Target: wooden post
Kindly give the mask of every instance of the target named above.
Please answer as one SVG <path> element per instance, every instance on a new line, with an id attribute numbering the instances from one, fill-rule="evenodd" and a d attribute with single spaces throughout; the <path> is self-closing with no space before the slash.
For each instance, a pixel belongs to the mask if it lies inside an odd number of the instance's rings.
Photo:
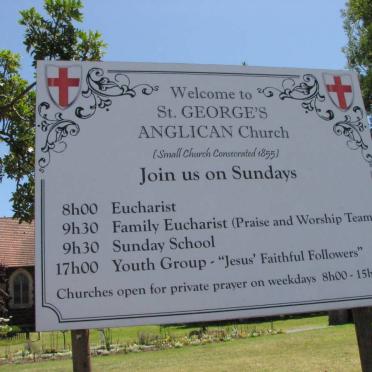
<path id="1" fill-rule="evenodd" d="M 352 317 L 351 310 L 347 309 L 342 309 L 338 310 L 333 310 L 328 312 L 329 324 L 330 325 L 340 325 L 352 322 Z"/>
<path id="2" fill-rule="evenodd" d="M 359 308 L 353 309 L 353 316 L 355 324 L 356 333 L 358 344 L 361 363 L 362 371 L 365 372 L 372 372 L 372 307 L 368 308 Z"/>
<path id="3" fill-rule="evenodd" d="M 90 348 L 89 345 L 89 330 L 81 330 L 71 330 L 72 350 L 73 372 L 91 372 Z"/>

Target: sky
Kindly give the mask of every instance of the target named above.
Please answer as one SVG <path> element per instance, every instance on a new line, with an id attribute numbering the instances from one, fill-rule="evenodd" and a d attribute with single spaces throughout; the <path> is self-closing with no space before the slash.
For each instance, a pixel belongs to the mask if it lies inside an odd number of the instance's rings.
<path id="1" fill-rule="evenodd" d="M 302 0 L 132 0 L 83 0 L 84 23 L 78 27 L 85 30 L 96 30 L 102 33 L 103 40 L 108 44 L 104 61 L 116 61 L 240 65 L 243 61 L 252 66 L 293 67 L 333 69 L 345 69 L 346 59 L 341 49 L 347 42 L 340 10 L 345 7 L 345 0 L 313 0 L 309 2 Z M 20 54 L 22 63 L 22 76 L 30 82 L 34 80 L 34 71 L 31 66 L 31 59 L 27 54 L 23 45 L 24 29 L 18 23 L 20 10 L 34 7 L 42 13 L 43 0 L 1 0 L 0 27 L 0 49 L 9 49 Z M 9 200 L 15 184 L 4 178 L 0 186 L 0 217 L 13 215 Z M 0 155 L 6 151 L 5 146 L 0 146 Z"/>

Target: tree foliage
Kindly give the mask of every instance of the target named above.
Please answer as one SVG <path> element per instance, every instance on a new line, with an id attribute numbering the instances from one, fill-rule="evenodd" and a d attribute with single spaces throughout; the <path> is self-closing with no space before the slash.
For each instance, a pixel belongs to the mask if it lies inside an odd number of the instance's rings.
<path id="1" fill-rule="evenodd" d="M 14 217 L 24 221 L 31 221 L 34 216 L 34 154 L 35 118 L 35 94 L 34 89 L 35 83 L 30 84 L 22 78 L 19 72 L 20 66 L 20 56 L 8 50 L 0 50 L 0 141 L 8 147 L 8 153 L 0 158 L 0 183 L 2 176 L 15 180 L 16 186 L 12 198 Z M 44 0 L 44 7 L 46 17 L 42 16 L 34 7 L 20 12 L 21 16 L 19 23 L 25 27 L 24 45 L 33 58 L 33 66 L 35 67 L 38 60 L 100 60 L 103 56 L 106 45 L 101 38 L 101 34 L 95 31 L 82 31 L 75 25 L 83 22 L 82 5 L 81 0 Z"/>
<path id="2" fill-rule="evenodd" d="M 83 6 L 81 0 L 45 0 L 44 8 L 49 16 L 47 19 L 43 17 L 33 8 L 26 10 L 20 12 L 22 17 L 19 23 L 26 28 L 24 43 L 27 51 L 34 57 L 33 65 L 36 66 L 36 60 L 100 60 L 103 54 L 103 50 L 106 45 L 101 39 L 101 33 L 91 31 L 85 32 L 75 27 L 74 22 L 80 23 L 83 22 L 83 16 L 81 10 Z"/>
<path id="3" fill-rule="evenodd" d="M 23 220 L 32 220 L 33 210 L 34 180 L 34 123 L 35 115 L 34 111 L 35 101 L 35 94 L 28 82 L 21 77 L 19 73 L 20 63 L 20 56 L 8 50 L 0 50 L 0 142 L 5 143 L 8 149 L 8 153 L 0 158 L 0 165 L 5 176 L 15 181 L 16 185 L 16 189 L 12 196 L 14 216 Z"/>
<path id="4" fill-rule="evenodd" d="M 366 109 L 371 115 L 372 111 L 372 0 L 349 0 L 346 4 L 346 9 L 342 12 L 344 19 L 344 28 L 348 38 L 348 44 L 343 50 L 347 56 L 348 66 L 358 72 L 360 79 L 362 93 Z"/>

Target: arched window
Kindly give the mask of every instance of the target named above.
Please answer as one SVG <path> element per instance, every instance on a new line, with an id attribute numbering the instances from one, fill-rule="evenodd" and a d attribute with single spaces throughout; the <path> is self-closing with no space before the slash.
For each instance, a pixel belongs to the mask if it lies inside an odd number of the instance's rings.
<path id="1" fill-rule="evenodd" d="M 32 292 L 33 294 L 33 281 L 31 276 L 26 270 L 22 269 L 18 269 L 10 276 L 9 283 L 9 290 L 11 299 L 10 302 L 10 307 L 15 308 L 19 308 L 30 307 L 33 303 Z"/>

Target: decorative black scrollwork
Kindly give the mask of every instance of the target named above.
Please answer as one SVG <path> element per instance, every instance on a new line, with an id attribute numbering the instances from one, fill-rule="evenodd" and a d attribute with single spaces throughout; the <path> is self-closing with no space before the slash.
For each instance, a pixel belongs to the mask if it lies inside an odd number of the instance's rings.
<path id="1" fill-rule="evenodd" d="M 315 76 L 311 74 L 305 74 L 303 77 L 303 81 L 298 84 L 296 82 L 293 78 L 287 78 L 282 81 L 282 89 L 274 87 L 258 88 L 258 92 L 263 94 L 267 97 L 273 97 L 276 92 L 281 100 L 290 99 L 302 101 L 301 105 L 305 110 L 306 113 L 310 112 L 314 112 L 322 119 L 328 121 L 334 119 L 334 112 L 329 109 L 324 112 L 319 106 L 318 104 L 325 101 L 325 96 L 319 93 L 319 83 Z"/>
<path id="2" fill-rule="evenodd" d="M 149 95 L 158 90 L 159 86 L 152 86 L 148 84 L 140 84 L 130 87 L 130 78 L 124 73 L 116 73 L 112 81 L 108 77 L 104 76 L 104 71 L 100 68 L 91 68 L 86 76 L 87 89 L 82 92 L 82 96 L 85 98 L 93 97 L 93 102 L 89 107 L 88 113 L 84 114 L 85 109 L 82 107 L 77 107 L 75 113 L 78 118 L 87 119 L 93 116 L 98 108 L 108 110 L 112 103 L 112 97 L 124 96 L 135 97 L 137 94 L 136 90 L 140 87 L 142 94 Z"/>
<path id="3" fill-rule="evenodd" d="M 79 125 L 72 120 L 64 119 L 61 112 L 57 112 L 53 118 L 49 118 L 46 112 L 50 106 L 48 102 L 42 102 L 38 107 L 38 113 L 43 119 L 39 125 L 42 131 L 47 133 L 44 144 L 41 150 L 45 155 L 38 160 L 41 173 L 49 165 L 51 156 L 51 151 L 58 153 L 64 152 L 68 145 L 64 140 L 68 135 L 75 136 L 79 133 L 80 129 Z"/>
<path id="4" fill-rule="evenodd" d="M 281 89 L 274 87 L 258 88 L 258 92 L 263 94 L 267 97 L 271 99 L 276 93 L 281 100 L 290 99 L 302 101 L 301 106 L 305 109 L 306 113 L 311 112 L 315 112 L 322 120 L 330 121 L 334 119 L 335 115 L 331 109 L 323 110 L 319 107 L 319 103 L 325 102 L 325 96 L 320 93 L 319 83 L 315 76 L 307 74 L 302 77 L 303 81 L 298 83 L 292 78 L 287 78 L 283 80 Z M 372 166 L 372 154 L 368 152 L 369 146 L 364 142 L 362 134 L 366 130 L 366 126 L 363 122 L 363 110 L 358 106 L 354 106 L 353 111 L 356 117 L 351 117 L 354 115 L 345 115 L 344 120 L 336 122 L 333 126 L 333 130 L 335 134 L 339 136 L 344 135 L 347 139 L 347 148 L 354 150 L 360 149 L 363 159 Z"/>
<path id="5" fill-rule="evenodd" d="M 109 106 L 111 106 L 113 97 L 128 96 L 132 98 L 136 96 L 138 90 L 145 95 L 150 95 L 159 89 L 158 85 L 152 86 L 149 84 L 140 84 L 132 86 L 129 77 L 123 73 L 115 73 L 113 80 L 104 75 L 104 70 L 100 68 L 93 68 L 88 71 L 86 81 L 88 88 L 81 93 L 84 98 L 88 99 L 92 99 L 92 103 L 86 108 L 80 106 L 75 109 L 75 116 L 79 119 L 90 119 L 96 112 L 97 108 L 109 110 Z M 45 155 L 38 160 L 39 169 L 42 173 L 50 162 L 51 156 L 51 152 L 61 153 L 66 150 L 67 144 L 64 139 L 70 135 L 75 137 L 80 131 L 80 126 L 73 120 L 64 118 L 62 112 L 57 112 L 53 118 L 48 117 L 47 111 L 50 107 L 50 103 L 42 102 L 38 107 L 38 112 L 42 120 L 39 126 L 43 132 L 46 132 L 46 138 L 41 150 Z"/>
<path id="6" fill-rule="evenodd" d="M 333 129 L 334 133 L 339 136 L 342 135 L 346 137 L 347 141 L 346 143 L 348 148 L 354 150 L 360 150 L 362 155 L 363 159 L 372 165 L 372 154 L 368 152 L 368 145 L 364 142 L 361 133 L 367 128 L 362 121 L 363 117 L 363 111 L 358 105 L 352 108 L 355 114 L 356 112 L 356 118 L 354 119 L 349 115 L 345 115 L 345 119 L 334 124 Z"/>

